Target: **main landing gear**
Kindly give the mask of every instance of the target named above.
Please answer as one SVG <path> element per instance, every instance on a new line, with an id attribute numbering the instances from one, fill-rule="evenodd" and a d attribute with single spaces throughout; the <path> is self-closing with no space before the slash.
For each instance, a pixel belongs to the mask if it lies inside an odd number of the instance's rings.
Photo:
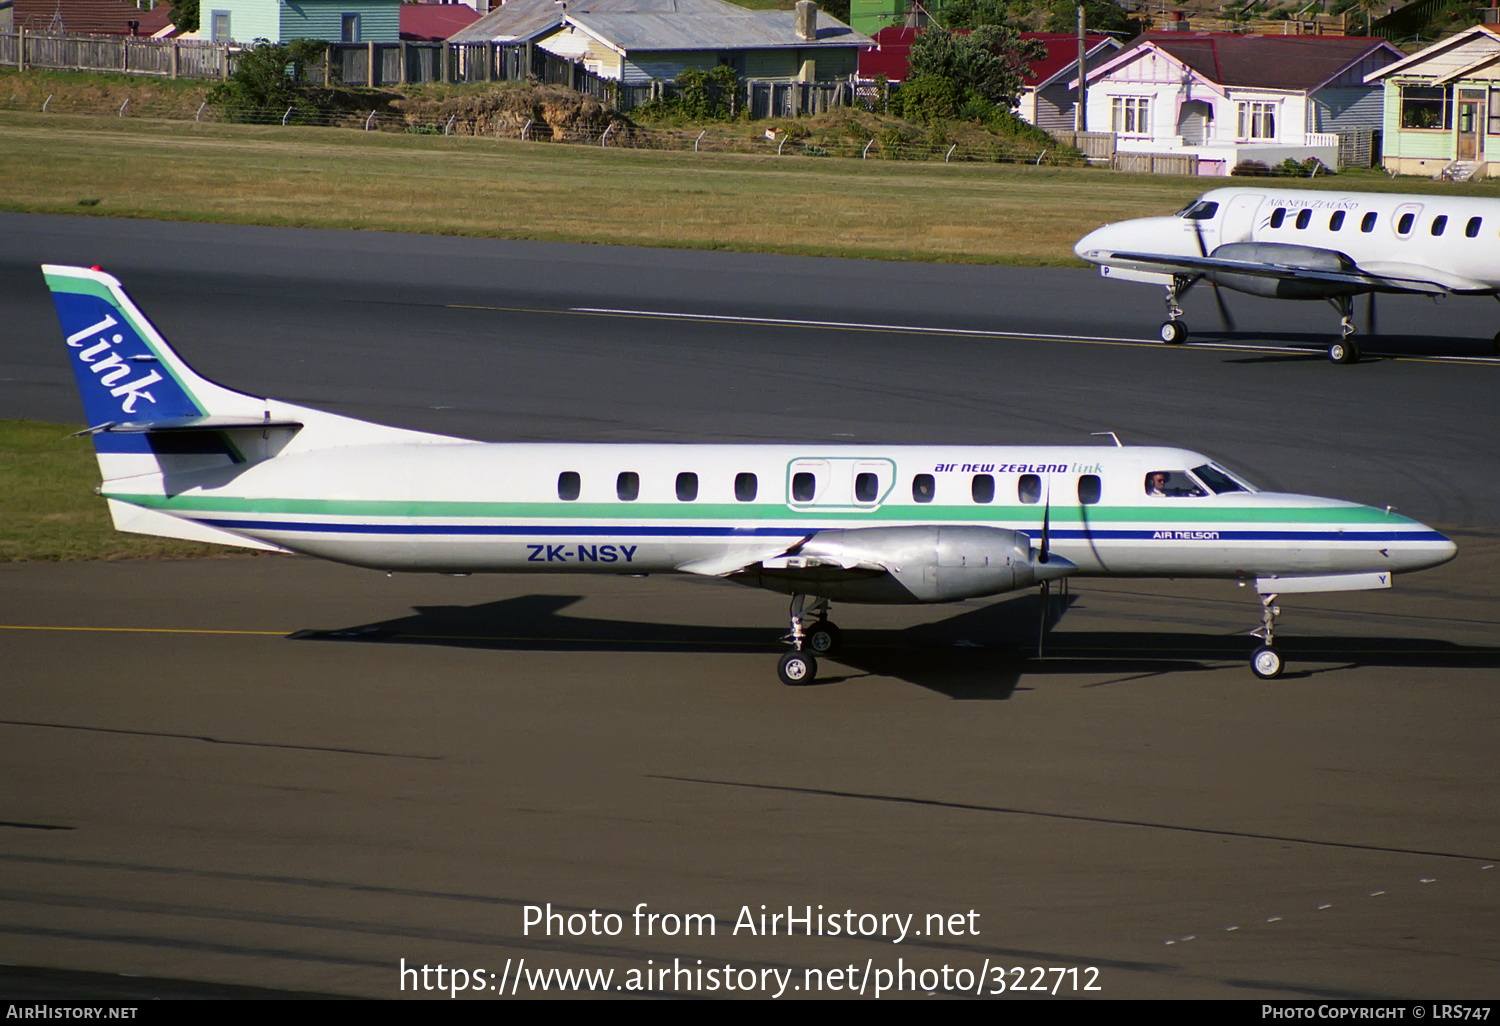
<path id="1" fill-rule="evenodd" d="M 1341 336 L 1339 340 L 1332 343 L 1328 351 L 1329 360 L 1337 364 L 1357 364 L 1362 354 L 1358 343 L 1354 336 L 1356 332 L 1353 315 L 1353 299 L 1349 296 L 1339 296 L 1329 300 L 1339 310 L 1341 317 Z"/>
<path id="2" fill-rule="evenodd" d="M 1251 671 L 1260 679 L 1275 679 L 1283 673 L 1284 665 L 1281 655 L 1273 648 L 1273 636 L 1275 619 L 1280 613 L 1279 606 L 1275 605 L 1277 594 L 1261 595 L 1263 609 L 1262 626 L 1250 632 L 1263 641 L 1263 645 L 1252 654 L 1250 664 Z"/>
<path id="3" fill-rule="evenodd" d="M 809 684 L 815 679 L 817 671 L 816 655 L 833 656 L 841 646 L 841 630 L 827 619 L 829 607 L 828 599 L 794 593 L 791 600 L 790 615 L 790 632 L 783 640 L 791 642 L 793 649 L 782 656 L 778 666 L 778 674 L 783 683 L 789 685 Z"/>

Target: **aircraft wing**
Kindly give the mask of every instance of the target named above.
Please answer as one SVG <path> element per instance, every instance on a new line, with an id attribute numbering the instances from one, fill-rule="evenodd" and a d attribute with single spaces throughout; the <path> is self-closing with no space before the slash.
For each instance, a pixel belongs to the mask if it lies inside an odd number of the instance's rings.
<path id="1" fill-rule="evenodd" d="M 1494 293 L 1494 286 L 1428 267 L 1391 263 L 1372 264 L 1350 270 L 1315 268 L 1288 263 L 1253 261 L 1223 257 L 1116 252 L 1102 263 L 1150 272 L 1214 274 L 1218 273 L 1356 286 L 1371 291 L 1435 294 L 1466 293 Z"/>

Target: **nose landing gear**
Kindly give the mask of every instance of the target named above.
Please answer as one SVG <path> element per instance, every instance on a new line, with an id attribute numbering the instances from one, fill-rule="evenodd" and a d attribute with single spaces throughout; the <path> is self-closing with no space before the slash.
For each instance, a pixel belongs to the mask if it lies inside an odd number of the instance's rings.
<path id="1" fill-rule="evenodd" d="M 1273 648 L 1273 636 L 1275 619 L 1280 613 L 1279 606 L 1275 605 L 1277 594 L 1261 595 L 1263 609 L 1262 626 L 1250 632 L 1254 636 L 1259 637 L 1264 644 L 1251 655 L 1250 666 L 1252 672 L 1261 679 L 1275 679 L 1283 673 L 1284 665 L 1281 655 Z"/>
<path id="2" fill-rule="evenodd" d="M 1165 287 L 1166 292 L 1165 301 L 1168 320 L 1161 325 L 1159 334 L 1162 341 L 1167 344 L 1174 345 L 1184 343 L 1188 337 L 1187 327 L 1182 321 L 1183 311 L 1180 305 L 1180 297 L 1199 279 L 1195 276 L 1174 275 L 1173 283 Z"/>

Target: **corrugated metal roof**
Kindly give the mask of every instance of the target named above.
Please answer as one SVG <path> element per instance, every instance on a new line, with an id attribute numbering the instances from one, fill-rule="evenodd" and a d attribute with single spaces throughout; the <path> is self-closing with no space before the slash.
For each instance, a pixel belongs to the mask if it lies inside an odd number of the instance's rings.
<path id="1" fill-rule="evenodd" d="M 569 0 L 564 4 L 551 0 L 511 0 L 450 38 L 455 41 L 510 40 L 536 39 L 561 26 L 565 17 L 587 31 L 627 51 L 754 49 L 776 47 L 869 46 L 874 41 L 820 10 L 817 14 L 817 41 L 803 40 L 796 35 L 794 11 L 752 11 L 721 0 Z"/>

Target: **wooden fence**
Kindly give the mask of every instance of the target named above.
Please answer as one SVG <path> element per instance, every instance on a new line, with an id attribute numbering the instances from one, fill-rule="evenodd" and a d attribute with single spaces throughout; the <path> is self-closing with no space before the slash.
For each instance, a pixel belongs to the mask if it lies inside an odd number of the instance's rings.
<path id="1" fill-rule="evenodd" d="M 0 33 L 0 66 L 7 65 L 23 70 L 30 68 L 103 71 L 177 78 L 223 78 L 235 73 L 239 48 L 226 44 L 187 40 L 161 40 L 119 36 L 35 32 L 24 29 Z"/>
<path id="2" fill-rule="evenodd" d="M 1116 152 L 1112 165 L 1114 170 L 1133 173 L 1188 175 L 1197 175 L 1199 158 L 1195 155 L 1187 154 L 1161 154 Z"/>
<path id="3" fill-rule="evenodd" d="M 1060 144 L 1074 147 L 1083 153 L 1091 162 L 1098 161 L 1105 163 L 1112 163 L 1116 150 L 1116 135 L 1112 132 L 1083 132 L 1064 131 L 1052 133 Z"/>

